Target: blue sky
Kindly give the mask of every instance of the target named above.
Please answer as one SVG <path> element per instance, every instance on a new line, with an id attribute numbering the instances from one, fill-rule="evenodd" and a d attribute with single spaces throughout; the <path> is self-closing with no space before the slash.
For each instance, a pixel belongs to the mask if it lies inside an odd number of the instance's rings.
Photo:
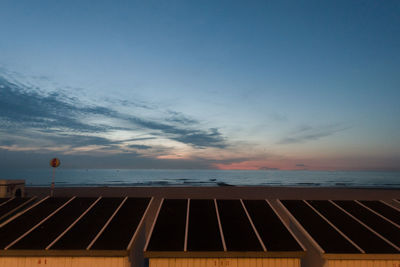
<path id="1" fill-rule="evenodd" d="M 399 169 L 400 163 L 400 87 L 400 2 L 394 1 L 99 1 L 95 4 L 91 1 L 1 1 L 0 6 L 0 150 L 5 167 L 22 159 L 30 159 L 33 166 L 47 165 L 47 157 L 58 156 L 67 167 L 149 168 L 294 169 Z"/>

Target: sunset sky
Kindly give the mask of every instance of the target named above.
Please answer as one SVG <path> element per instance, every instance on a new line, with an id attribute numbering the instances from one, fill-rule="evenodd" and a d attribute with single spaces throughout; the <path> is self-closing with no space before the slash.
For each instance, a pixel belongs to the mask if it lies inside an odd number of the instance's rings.
<path id="1" fill-rule="evenodd" d="M 28 1 L 1 0 L 0 9 L 0 168 L 46 168 L 51 157 L 58 156 L 64 168 L 160 168 L 221 169 L 400 170 L 400 1 L 102 1 Z"/>

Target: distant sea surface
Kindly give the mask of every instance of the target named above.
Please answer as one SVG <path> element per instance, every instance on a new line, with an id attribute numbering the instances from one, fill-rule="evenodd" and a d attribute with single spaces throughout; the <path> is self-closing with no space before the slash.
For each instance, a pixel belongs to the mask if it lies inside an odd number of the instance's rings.
<path id="1" fill-rule="evenodd" d="M 55 182 L 56 186 L 167 186 L 284 186 L 307 187 L 356 187 L 379 188 L 400 188 L 400 172 L 360 171 L 282 171 L 278 170 L 258 171 L 236 170 L 148 170 L 114 169 L 69 169 L 57 168 L 55 174 Z M 25 179 L 27 186 L 49 186 L 51 183 L 52 173 L 52 169 L 0 169 L 0 179 Z"/>

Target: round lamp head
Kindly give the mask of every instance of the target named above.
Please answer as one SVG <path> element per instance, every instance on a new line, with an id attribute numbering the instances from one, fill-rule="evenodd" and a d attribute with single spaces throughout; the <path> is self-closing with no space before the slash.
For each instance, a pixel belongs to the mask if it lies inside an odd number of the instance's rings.
<path id="1" fill-rule="evenodd" d="M 50 160 L 50 166 L 54 168 L 58 167 L 60 164 L 60 160 L 58 158 L 54 158 Z"/>

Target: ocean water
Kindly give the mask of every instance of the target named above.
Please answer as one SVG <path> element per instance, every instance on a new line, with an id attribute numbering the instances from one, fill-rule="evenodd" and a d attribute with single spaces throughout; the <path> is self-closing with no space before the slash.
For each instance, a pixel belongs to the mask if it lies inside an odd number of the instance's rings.
<path id="1" fill-rule="evenodd" d="M 383 188 L 400 188 L 400 172 L 356 171 L 276 171 L 220 170 L 142 170 L 120 169 L 69 169 L 57 168 L 55 174 L 55 182 L 56 186 L 289 186 L 312 187 L 352 187 Z M 49 186 L 51 183 L 53 169 L 28 169 L 24 170 L 12 169 L 0 169 L 0 179 L 25 179 L 27 186 Z"/>

